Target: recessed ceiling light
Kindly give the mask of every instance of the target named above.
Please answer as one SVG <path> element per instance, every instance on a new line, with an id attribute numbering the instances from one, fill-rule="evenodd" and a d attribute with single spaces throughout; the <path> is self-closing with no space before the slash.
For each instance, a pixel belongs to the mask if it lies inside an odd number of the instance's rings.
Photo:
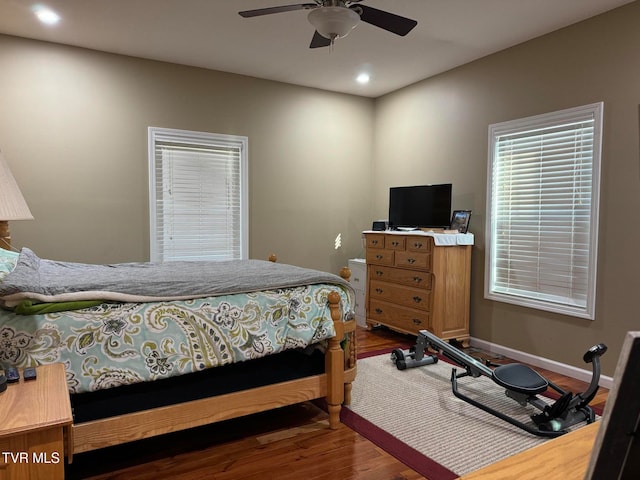
<path id="1" fill-rule="evenodd" d="M 35 14 L 42 23 L 49 25 L 53 25 L 58 23 L 61 17 L 55 12 L 47 7 L 41 5 L 37 5 L 32 8 Z"/>
<path id="2" fill-rule="evenodd" d="M 365 84 L 369 83 L 370 79 L 370 78 L 369 74 L 365 73 L 362 73 L 357 76 L 356 81 L 361 84 Z"/>

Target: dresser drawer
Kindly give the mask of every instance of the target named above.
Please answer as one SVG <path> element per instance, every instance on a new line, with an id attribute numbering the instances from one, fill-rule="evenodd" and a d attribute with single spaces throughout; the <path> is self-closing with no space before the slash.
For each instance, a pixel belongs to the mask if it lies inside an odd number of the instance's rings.
<path id="1" fill-rule="evenodd" d="M 369 264 L 388 265 L 390 266 L 394 264 L 394 253 L 400 253 L 389 250 L 367 249 L 366 254 L 366 263 Z"/>
<path id="2" fill-rule="evenodd" d="M 406 236 L 392 235 L 388 235 L 385 240 L 385 248 L 395 250 L 405 250 L 406 240 Z"/>
<path id="3" fill-rule="evenodd" d="M 369 268 L 369 281 L 378 280 L 397 283 L 408 286 L 425 289 L 431 289 L 432 285 L 432 274 L 427 272 L 417 271 L 376 265 Z"/>
<path id="4" fill-rule="evenodd" d="M 432 252 L 433 241 L 431 238 L 423 236 L 408 236 L 406 240 L 406 250 L 410 251 L 423 252 Z"/>
<path id="5" fill-rule="evenodd" d="M 394 305 L 380 300 L 369 299 L 369 310 L 367 314 L 367 320 L 374 323 L 379 322 L 402 331 L 414 334 L 421 329 L 432 328 L 431 319 L 429 312 Z"/>
<path id="6" fill-rule="evenodd" d="M 397 251 L 395 255 L 394 265 L 400 267 L 411 268 L 431 271 L 431 253 L 408 251 Z"/>
<path id="7" fill-rule="evenodd" d="M 370 294 L 372 299 L 378 299 L 399 305 L 426 311 L 431 311 L 431 299 L 430 290 L 415 288 L 377 281 L 371 281 Z"/>
<path id="8" fill-rule="evenodd" d="M 382 249 L 385 248 L 385 234 L 365 234 L 366 244 L 366 248 Z"/>

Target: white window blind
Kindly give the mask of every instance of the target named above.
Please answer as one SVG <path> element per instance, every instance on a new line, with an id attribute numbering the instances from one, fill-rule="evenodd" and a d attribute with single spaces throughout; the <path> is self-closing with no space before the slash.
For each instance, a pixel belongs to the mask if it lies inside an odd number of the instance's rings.
<path id="1" fill-rule="evenodd" d="M 489 126 L 489 149 L 487 239 L 485 298 L 593 319 L 595 312 L 596 276 L 602 103 L 591 105 Z"/>
<path id="2" fill-rule="evenodd" d="M 247 138 L 243 137 L 149 127 L 150 215 L 151 259 L 155 261 L 188 260 L 220 260 L 241 259 L 247 257 Z"/>

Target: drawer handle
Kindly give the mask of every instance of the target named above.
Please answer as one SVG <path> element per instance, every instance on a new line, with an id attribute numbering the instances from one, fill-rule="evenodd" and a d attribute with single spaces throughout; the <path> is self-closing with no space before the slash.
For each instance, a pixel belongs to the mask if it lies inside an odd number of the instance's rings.
<path id="1" fill-rule="evenodd" d="M 373 240 L 371 241 L 372 245 L 376 245 L 378 244 L 378 240 Z"/>
<path id="2" fill-rule="evenodd" d="M 412 258 L 408 258 L 407 261 L 407 263 L 412 264 L 416 262 L 416 259 Z"/>
<path id="3" fill-rule="evenodd" d="M 413 299 L 414 302 L 417 303 L 421 303 L 422 299 L 422 298 L 418 296 L 414 296 Z"/>
<path id="4" fill-rule="evenodd" d="M 400 245 L 400 242 L 396 241 L 392 241 L 392 246 L 396 247 L 396 246 Z"/>
<path id="5" fill-rule="evenodd" d="M 376 288 L 375 290 L 377 294 L 381 294 L 383 293 L 383 289 L 379 288 Z"/>
<path id="6" fill-rule="evenodd" d="M 376 275 L 380 277 L 381 276 L 385 273 L 382 271 L 377 270 L 375 273 Z"/>
<path id="7" fill-rule="evenodd" d="M 422 279 L 422 278 L 418 276 L 414 276 L 413 279 L 414 283 L 421 283 Z"/>
<path id="8" fill-rule="evenodd" d="M 415 242 L 414 244 L 414 248 L 421 248 L 423 247 L 423 243 L 419 242 Z"/>
<path id="9" fill-rule="evenodd" d="M 377 256 L 376 254 L 376 259 L 379 260 L 380 260 L 384 257 L 382 255 L 378 254 Z"/>
<path id="10" fill-rule="evenodd" d="M 383 313 L 383 310 L 379 308 L 376 308 L 375 311 L 375 313 L 379 315 Z"/>
<path id="11" fill-rule="evenodd" d="M 413 319 L 412 320 L 415 325 L 419 325 L 423 322 L 419 319 L 415 318 Z"/>

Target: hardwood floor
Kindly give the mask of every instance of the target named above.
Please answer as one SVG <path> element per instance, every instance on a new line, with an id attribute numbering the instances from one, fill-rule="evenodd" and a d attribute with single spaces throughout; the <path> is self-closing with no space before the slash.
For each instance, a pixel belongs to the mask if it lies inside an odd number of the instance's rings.
<path id="1" fill-rule="evenodd" d="M 66 478 L 156 480 L 168 478 L 180 480 L 207 479 L 223 480 L 264 479 L 298 479 L 319 480 L 328 479 L 407 480 L 424 478 L 344 425 L 337 430 L 329 430 L 326 413 L 314 404 L 310 402 L 148 440 L 74 456 L 73 464 L 66 468 Z M 415 337 L 399 334 L 383 329 L 368 331 L 358 328 L 358 352 L 362 353 L 397 347 L 407 347 L 415 342 Z M 587 384 L 551 372 L 538 370 L 556 384 L 575 392 L 584 390 Z M 602 389 L 592 404 L 597 407 L 604 407 L 608 391 Z M 493 357 L 494 361 L 510 361 Z M 484 353 L 473 351 L 474 355 Z"/>

